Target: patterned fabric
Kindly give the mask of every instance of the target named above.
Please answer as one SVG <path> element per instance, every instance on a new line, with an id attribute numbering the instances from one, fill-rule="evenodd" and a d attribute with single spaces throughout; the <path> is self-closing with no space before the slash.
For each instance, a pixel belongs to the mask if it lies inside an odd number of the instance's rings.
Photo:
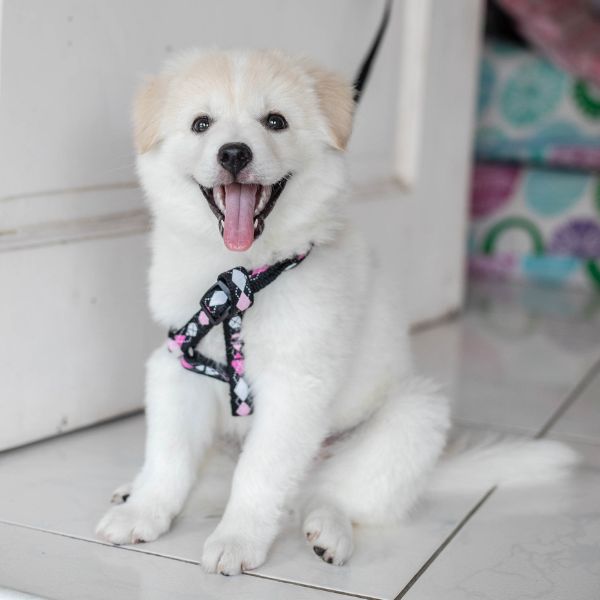
<path id="1" fill-rule="evenodd" d="M 475 278 L 514 278 L 567 286 L 600 288 L 600 177 L 593 172 L 600 170 L 600 90 L 588 82 L 578 79 L 531 51 L 514 45 L 493 42 L 486 44 L 481 69 L 476 151 L 478 159 L 473 176 L 469 241 L 469 272 Z M 515 7 L 533 7 L 533 2 L 510 2 Z M 546 5 L 548 0 L 542 0 L 538 6 Z M 562 0 L 557 3 L 566 6 Z"/>
<path id="2" fill-rule="evenodd" d="M 253 413 L 253 399 L 251 390 L 245 378 L 245 368 L 244 345 L 241 335 L 243 313 L 254 304 L 254 295 L 276 279 L 280 274 L 297 266 L 307 257 L 307 253 L 284 260 L 270 266 L 266 265 L 249 272 L 243 267 L 236 267 L 219 275 L 216 283 L 203 296 L 200 302 L 200 308 L 182 328 L 169 331 L 168 349 L 172 352 L 177 352 L 183 367 L 193 372 L 218 379 L 229 384 L 232 416 L 245 416 Z M 205 356 L 197 350 L 198 344 L 212 328 L 223 323 L 227 364 L 221 364 Z"/>
<path id="3" fill-rule="evenodd" d="M 471 275 L 478 278 L 509 277 L 564 285 L 600 288 L 600 177 L 592 174 L 534 168 L 496 163 L 478 163 L 475 168 L 472 187 L 469 250 L 469 266 Z"/>
<path id="4" fill-rule="evenodd" d="M 485 45 L 481 64 L 476 141 L 476 153 L 479 160 L 521 162 L 542 166 L 568 167 L 583 170 L 600 170 L 600 88 L 571 76 L 532 51 L 504 43 L 492 42 Z"/>

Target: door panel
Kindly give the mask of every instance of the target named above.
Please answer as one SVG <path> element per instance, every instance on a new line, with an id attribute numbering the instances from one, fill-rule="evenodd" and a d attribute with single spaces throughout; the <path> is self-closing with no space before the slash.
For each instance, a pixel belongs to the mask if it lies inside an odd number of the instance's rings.
<path id="1" fill-rule="evenodd" d="M 310 56 L 352 78 L 378 26 L 383 3 L 360 0 L 219 0 L 141 0 L 90 2 L 75 0 L 0 0 L 0 278 L 3 298 L 1 324 L 3 338 L 12 340 L 1 356 L 0 449 L 87 424 L 142 406 L 143 363 L 151 347 L 162 334 L 151 326 L 145 306 L 145 286 L 147 217 L 136 181 L 130 135 L 130 101 L 142 74 L 155 72 L 164 59 L 189 46 L 270 46 Z M 459 307 L 462 291 L 462 254 L 480 0 L 437 2 L 430 0 L 396 0 L 390 28 L 358 112 L 348 157 L 353 213 L 379 251 L 390 278 L 402 285 L 412 322 L 435 318 Z"/>

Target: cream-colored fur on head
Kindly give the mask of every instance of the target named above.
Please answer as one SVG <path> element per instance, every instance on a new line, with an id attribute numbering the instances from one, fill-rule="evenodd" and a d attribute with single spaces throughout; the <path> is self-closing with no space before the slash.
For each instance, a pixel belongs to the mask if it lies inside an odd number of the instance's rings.
<path id="1" fill-rule="evenodd" d="M 286 86 L 291 90 L 300 85 L 302 95 L 310 112 L 314 113 L 314 101 L 311 107 L 311 89 L 316 98 L 321 115 L 326 120 L 330 144 L 339 151 L 345 149 L 351 133 L 354 108 L 352 87 L 344 78 L 319 66 L 305 58 L 291 58 L 277 51 L 244 53 L 245 68 L 249 84 L 261 84 L 261 77 L 273 85 Z M 234 94 L 234 71 L 239 60 L 235 53 L 193 52 L 171 63 L 163 74 L 151 78 L 139 89 L 134 105 L 134 138 L 137 152 L 142 154 L 148 151 L 161 140 L 161 122 L 165 115 L 167 96 L 168 92 L 172 102 L 177 102 L 177 98 L 189 92 L 173 89 L 187 80 L 191 85 L 201 85 L 204 90 L 214 86 L 222 87 L 225 93 Z M 186 68 L 180 70 L 182 63 Z"/>
<path id="2" fill-rule="evenodd" d="M 146 81 L 143 87 L 138 92 L 135 98 L 133 120 L 135 149 L 138 153 L 142 154 L 148 151 L 159 142 L 160 120 L 164 107 L 168 85 L 168 78 L 156 76 Z"/>
<path id="3" fill-rule="evenodd" d="M 144 86 L 136 101 L 135 128 L 139 174 L 154 217 L 150 279 L 150 304 L 154 318 L 166 328 L 182 326 L 197 309 L 199 300 L 220 273 L 238 265 L 253 268 L 315 247 L 303 263 L 261 291 L 244 319 L 246 374 L 255 398 L 255 412 L 250 418 L 230 416 L 227 384 L 182 369 L 177 358 L 161 346 L 148 361 L 146 394 L 147 440 L 145 464 L 133 483 L 118 489 L 113 500 L 123 503 L 107 512 L 96 530 L 101 537 L 116 544 L 152 541 L 166 531 L 183 506 L 206 453 L 219 437 L 237 438 L 243 446 L 222 520 L 204 544 L 202 562 L 207 571 L 233 574 L 259 566 L 265 559 L 288 505 L 297 504 L 304 513 L 303 534 L 317 557 L 341 566 L 353 552 L 352 523 L 381 523 L 402 518 L 419 497 L 444 447 L 449 421 L 448 401 L 433 384 L 414 376 L 402 310 L 389 287 L 389 278 L 374 266 L 365 242 L 347 221 L 344 187 L 346 179 L 342 154 L 350 135 L 353 111 L 351 86 L 328 71 L 276 51 L 191 52 L 169 63 L 163 72 Z M 217 161 L 218 148 L 229 142 L 243 142 L 251 148 L 254 158 L 236 177 L 266 185 L 292 174 L 268 219 L 263 233 L 247 251 L 234 253 L 225 247 L 215 218 L 199 187 L 220 185 L 228 177 Z M 485 473 L 485 482 L 511 479 L 502 456 L 486 448 L 485 461 L 473 452 L 453 470 L 465 482 Z M 538 479 L 553 479 L 570 456 L 541 445 L 536 452 L 528 446 L 528 465 L 542 461 Z M 223 333 L 216 327 L 200 343 L 203 354 L 224 362 Z M 267 129 L 264 118 L 271 110 L 285 115 L 290 127 L 280 132 Z M 213 122 L 205 133 L 193 133 L 192 124 L 197 115 L 209 115 Z M 508 461 L 518 463 L 518 452 L 510 451 Z"/>
<path id="4" fill-rule="evenodd" d="M 331 133 L 333 146 L 339 150 L 345 150 L 350 137 L 355 106 L 348 84 L 342 77 L 337 74 L 324 69 L 307 61 L 304 66 L 313 80 L 321 111 L 328 123 Z"/>

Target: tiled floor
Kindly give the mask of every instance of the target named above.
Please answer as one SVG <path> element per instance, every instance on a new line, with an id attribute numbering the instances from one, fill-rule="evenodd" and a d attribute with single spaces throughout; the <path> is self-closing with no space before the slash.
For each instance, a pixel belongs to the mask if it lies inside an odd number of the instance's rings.
<path id="1" fill-rule="evenodd" d="M 129 548 L 108 546 L 94 539 L 93 528 L 113 488 L 131 478 L 141 461 L 143 445 L 143 417 L 135 417 L 0 455 L 0 586 L 36 596 L 58 599 L 259 599 L 368 598 L 422 600 L 522 600 L 528 598 L 555 600 L 598 600 L 600 596 L 600 301 L 589 296 L 513 286 L 491 285 L 473 288 L 464 317 L 415 334 L 415 349 L 421 370 L 442 380 L 454 399 L 458 427 L 554 437 L 572 443 L 584 457 L 584 465 L 565 483 L 526 491 L 486 490 L 455 498 L 429 494 L 407 522 L 394 528 L 356 530 L 356 553 L 347 566 L 336 568 L 319 561 L 305 546 L 294 522 L 290 522 L 274 546 L 267 563 L 253 573 L 231 578 L 205 575 L 198 565 L 204 539 L 216 524 L 218 511 L 227 492 L 225 475 L 232 470 L 229 462 L 212 466 L 170 533 L 157 542 Z M 0 598 L 25 598 L 10 593 L 0 591 Z"/>

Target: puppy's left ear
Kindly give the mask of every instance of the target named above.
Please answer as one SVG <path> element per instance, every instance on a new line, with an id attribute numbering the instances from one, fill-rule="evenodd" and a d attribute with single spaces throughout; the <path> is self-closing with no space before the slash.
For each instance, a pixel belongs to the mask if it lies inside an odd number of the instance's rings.
<path id="1" fill-rule="evenodd" d="M 307 69 L 315 84 L 315 89 L 319 102 L 321 110 L 328 124 L 332 146 L 339 150 L 345 150 L 349 140 L 352 128 L 355 105 L 353 98 L 353 87 L 344 78 L 335 73 L 314 65 L 308 65 Z"/>
<path id="2" fill-rule="evenodd" d="M 162 115 L 168 87 L 168 82 L 165 76 L 160 75 L 148 79 L 138 91 L 135 97 L 133 111 L 134 139 L 136 149 L 139 154 L 144 154 L 154 147 L 160 140 L 160 122 Z"/>

